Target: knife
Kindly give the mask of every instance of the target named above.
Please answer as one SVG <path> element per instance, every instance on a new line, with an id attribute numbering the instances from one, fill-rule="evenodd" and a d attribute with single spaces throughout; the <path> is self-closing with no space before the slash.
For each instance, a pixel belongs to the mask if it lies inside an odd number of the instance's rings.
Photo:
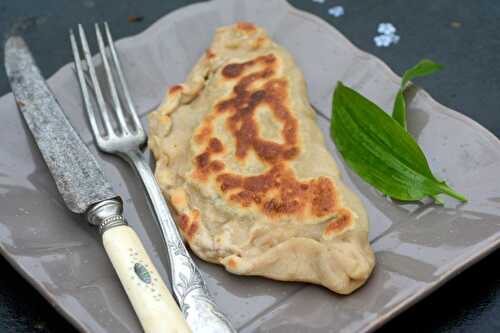
<path id="1" fill-rule="evenodd" d="M 96 160 L 69 122 L 56 99 L 43 78 L 25 42 L 21 37 L 13 36 L 8 39 L 5 46 L 5 68 L 18 107 L 56 183 L 57 188 L 69 210 L 75 213 L 84 214 L 89 223 L 97 227 L 101 235 L 105 250 L 123 286 L 145 332 L 149 333 L 168 332 L 190 332 L 181 312 L 151 261 L 135 231 L 128 225 L 122 214 L 123 208 L 121 199 L 114 191 Z"/>

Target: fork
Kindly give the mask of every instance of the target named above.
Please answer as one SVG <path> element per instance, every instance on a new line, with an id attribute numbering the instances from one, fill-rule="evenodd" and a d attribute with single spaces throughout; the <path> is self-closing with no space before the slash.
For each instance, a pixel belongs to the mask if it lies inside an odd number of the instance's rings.
<path id="1" fill-rule="evenodd" d="M 133 103 L 110 31 L 108 24 L 104 22 L 104 27 L 108 48 L 106 48 L 99 24 L 95 24 L 98 45 L 111 97 L 110 106 L 114 113 L 117 121 L 112 120 L 98 80 L 85 32 L 82 26 L 78 24 L 78 31 L 85 60 L 80 59 L 80 54 L 74 33 L 70 30 L 70 37 L 75 63 L 75 69 L 92 132 L 98 148 L 103 152 L 119 156 L 127 161 L 135 170 L 146 189 L 146 193 L 160 229 L 163 239 L 168 251 L 172 289 L 186 320 L 193 332 L 206 332 L 215 333 L 236 332 L 232 327 L 229 321 L 217 308 L 196 265 L 187 250 L 180 235 L 168 206 L 149 166 L 143 156 L 142 148 L 146 144 L 147 136 L 141 124 Z M 104 135 L 100 130 L 89 92 L 90 87 L 103 123 Z"/>

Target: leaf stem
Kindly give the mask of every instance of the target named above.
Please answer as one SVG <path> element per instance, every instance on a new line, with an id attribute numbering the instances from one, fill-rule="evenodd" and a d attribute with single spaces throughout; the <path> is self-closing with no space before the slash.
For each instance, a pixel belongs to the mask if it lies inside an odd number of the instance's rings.
<path id="1" fill-rule="evenodd" d="M 444 204 L 444 202 L 438 197 L 437 196 L 437 195 L 431 197 L 433 198 L 435 203 L 438 205 L 439 205 L 443 206 Z"/>
<path id="2" fill-rule="evenodd" d="M 446 194 L 462 202 L 467 202 L 468 200 L 466 197 L 458 193 L 451 189 L 448 185 L 444 184 L 440 184 L 439 188 Z"/>

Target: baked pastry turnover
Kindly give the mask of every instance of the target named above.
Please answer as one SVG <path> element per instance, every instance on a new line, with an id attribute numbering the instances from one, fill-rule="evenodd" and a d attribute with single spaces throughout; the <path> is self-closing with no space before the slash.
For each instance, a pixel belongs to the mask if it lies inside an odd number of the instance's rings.
<path id="1" fill-rule="evenodd" d="M 249 23 L 238 23 L 217 30 L 211 46 L 193 68 L 185 83 L 171 87 L 160 107 L 149 115 L 149 145 L 157 161 L 155 174 L 164 194 L 175 210 L 179 228 L 194 253 L 204 260 L 223 265 L 229 272 L 244 275 L 256 275 L 284 281 L 303 281 L 322 285 L 338 293 L 347 294 L 361 286 L 369 276 L 376 262 L 368 241 L 368 222 L 366 212 L 360 201 L 342 182 L 335 161 L 325 147 L 323 135 L 316 122 L 316 116 L 309 103 L 303 75 L 288 52 L 269 38 L 264 30 Z"/>

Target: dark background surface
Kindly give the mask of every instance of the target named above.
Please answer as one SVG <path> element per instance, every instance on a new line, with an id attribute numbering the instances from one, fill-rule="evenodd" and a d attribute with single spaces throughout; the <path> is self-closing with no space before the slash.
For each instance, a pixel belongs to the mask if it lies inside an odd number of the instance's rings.
<path id="1" fill-rule="evenodd" d="M 500 117 L 498 95 L 500 88 L 500 1 L 433 0 L 409 1 L 381 0 L 347 1 L 325 0 L 323 4 L 307 0 L 289 0 L 293 5 L 322 17 L 332 24 L 360 48 L 381 57 L 398 75 L 424 57 L 446 65 L 445 70 L 431 77 L 416 81 L 441 103 L 469 116 L 493 132 L 496 136 L 500 136 Z M 176 8 L 194 2 L 185 0 L 71 0 L 0 0 L 0 59 L 3 64 L 3 40 L 13 29 L 23 33 L 46 77 L 71 60 L 67 31 L 78 23 L 88 25 L 107 20 L 113 29 L 114 37 L 119 38 L 140 32 L 162 16 Z M 379 332 L 500 332 L 500 277 L 497 273 L 500 260 L 500 251 L 497 251 L 458 276 L 434 293 L 383 327 Z M 74 332 L 73 328 L 2 258 L 0 258 L 0 332 Z M 377 48 L 373 41 L 379 22 L 392 22 L 401 38 L 398 44 L 385 48 Z M 334 5 L 343 5 L 345 16 L 334 18 L 328 15 L 328 9 Z M 11 92 L 2 67 L 0 71 L 0 95 Z M 143 21 L 129 23 L 128 16 L 144 16 Z"/>

